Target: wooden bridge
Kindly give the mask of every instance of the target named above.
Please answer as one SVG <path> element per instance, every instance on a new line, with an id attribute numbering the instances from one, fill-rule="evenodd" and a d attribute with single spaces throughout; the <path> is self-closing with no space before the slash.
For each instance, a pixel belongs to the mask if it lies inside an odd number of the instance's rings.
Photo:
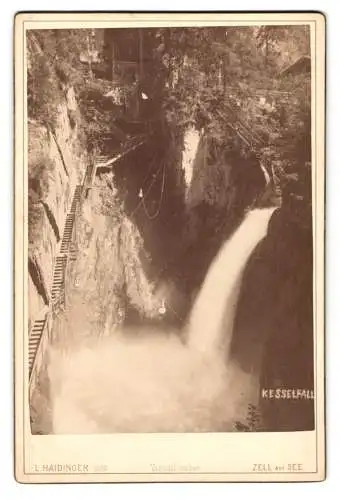
<path id="1" fill-rule="evenodd" d="M 110 171 L 113 165 L 134 151 L 138 148 L 142 146 L 147 142 L 148 138 L 149 137 L 144 134 L 135 137 L 127 141 L 124 145 L 121 150 L 112 156 L 107 156 L 99 155 L 96 159 L 95 166 L 95 170 L 94 174 L 92 178 L 93 180 L 97 173 L 103 172 Z"/>

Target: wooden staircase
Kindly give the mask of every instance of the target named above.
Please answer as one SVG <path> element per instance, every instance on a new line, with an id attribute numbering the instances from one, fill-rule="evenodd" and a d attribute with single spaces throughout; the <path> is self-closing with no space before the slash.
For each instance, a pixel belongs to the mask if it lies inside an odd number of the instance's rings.
<path id="1" fill-rule="evenodd" d="M 66 217 L 63 235 L 60 248 L 60 251 L 55 260 L 51 290 L 51 299 L 50 301 L 51 309 L 55 314 L 65 307 L 65 284 L 67 267 L 68 261 L 74 261 L 77 257 L 77 250 L 72 241 L 72 236 L 74 227 L 74 223 L 80 204 L 82 192 L 82 185 L 77 185 L 75 189 L 71 207 Z M 32 372 L 43 336 L 49 313 L 48 308 L 45 308 L 34 322 L 29 335 L 29 379 L 33 377 Z"/>
<path id="2" fill-rule="evenodd" d="M 76 258 L 76 250 L 72 244 L 72 236 L 74 227 L 74 223 L 81 199 L 82 186 L 77 184 L 74 194 L 70 210 L 66 217 L 62 241 L 61 243 L 60 252 L 56 259 L 54 270 L 51 295 L 52 307 L 54 311 L 57 311 L 65 305 L 65 283 L 66 271 L 68 260 L 74 261 Z"/>
<path id="3" fill-rule="evenodd" d="M 67 255 L 72 237 L 72 236 L 76 214 L 80 203 L 82 186 L 77 185 L 72 202 L 70 210 L 66 217 L 63 236 L 60 250 L 60 254 Z"/>
<path id="4" fill-rule="evenodd" d="M 56 262 L 55 264 L 53 278 L 51 294 L 52 306 L 54 310 L 58 309 L 63 305 L 64 301 L 64 294 L 65 280 L 67 259 L 67 255 L 60 255 L 56 257 Z"/>
<path id="5" fill-rule="evenodd" d="M 35 359 L 38 349 L 42 335 L 44 331 L 47 319 L 47 310 L 44 315 L 40 318 L 35 321 L 29 335 L 29 343 L 28 347 L 29 353 L 29 377 L 31 374 Z"/>

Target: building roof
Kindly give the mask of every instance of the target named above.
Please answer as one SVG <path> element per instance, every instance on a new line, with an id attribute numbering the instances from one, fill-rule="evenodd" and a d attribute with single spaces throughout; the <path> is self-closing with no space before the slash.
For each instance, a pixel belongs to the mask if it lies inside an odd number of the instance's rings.
<path id="1" fill-rule="evenodd" d="M 303 73 L 307 73 L 311 71 L 311 58 L 308 56 L 301 56 L 294 62 L 280 72 L 280 76 L 282 77 L 290 75 L 294 75 Z"/>

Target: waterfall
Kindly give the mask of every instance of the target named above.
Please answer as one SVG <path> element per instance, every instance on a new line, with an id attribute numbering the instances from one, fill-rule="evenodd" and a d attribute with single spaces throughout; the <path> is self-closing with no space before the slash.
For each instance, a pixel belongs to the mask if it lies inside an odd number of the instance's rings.
<path id="1" fill-rule="evenodd" d="M 191 185 L 193 173 L 193 166 L 200 140 L 200 133 L 192 127 L 189 127 L 184 134 L 184 148 L 182 160 L 182 168 L 184 173 L 186 188 L 187 193 Z"/>
<path id="2" fill-rule="evenodd" d="M 116 329 L 114 335 L 78 339 L 60 347 L 56 346 L 50 350 L 48 367 L 49 389 L 51 425 L 54 434 L 107 434 L 119 432 L 204 432 L 233 431 L 235 422 L 246 422 L 250 403 L 258 404 L 259 386 L 257 374 L 245 372 L 242 368 L 227 357 L 233 328 L 235 308 L 244 268 L 257 243 L 266 235 L 269 220 L 274 208 L 250 211 L 237 230 L 222 247 L 221 251 L 212 264 L 195 304 L 187 328 L 189 346 L 178 335 L 178 331 L 173 332 L 152 328 L 148 325 Z"/>
<path id="3" fill-rule="evenodd" d="M 244 269 L 249 258 L 258 243 L 266 236 L 269 220 L 275 208 L 266 208 L 264 209 L 256 209 L 248 213 L 239 227 L 223 246 L 211 265 L 201 289 L 194 304 L 187 326 L 189 347 L 206 353 L 215 352 L 222 347 L 224 353 L 228 353 L 233 331 L 234 318 Z"/>

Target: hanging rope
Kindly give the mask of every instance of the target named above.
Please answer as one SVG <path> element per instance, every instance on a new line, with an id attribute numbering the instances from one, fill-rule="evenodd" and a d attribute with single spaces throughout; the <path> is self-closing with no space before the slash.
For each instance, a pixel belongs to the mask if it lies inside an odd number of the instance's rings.
<path id="1" fill-rule="evenodd" d="M 153 220 L 154 219 L 159 215 L 161 208 L 163 199 L 165 183 L 165 164 L 163 164 L 163 172 L 162 183 L 161 192 L 158 204 L 158 206 L 154 214 L 150 215 L 150 214 L 145 204 L 144 199 L 144 195 L 141 200 L 142 202 L 145 213 L 149 220 Z"/>
<path id="2" fill-rule="evenodd" d="M 143 187 L 146 181 L 149 177 L 158 159 L 156 155 L 155 154 L 151 162 L 150 167 L 141 184 L 141 189 L 143 189 Z M 156 174 L 153 175 L 157 175 L 158 172 L 158 170 Z"/>
<path id="3" fill-rule="evenodd" d="M 129 217 L 130 217 L 136 213 L 140 207 L 144 202 L 144 199 L 148 194 L 151 190 L 153 185 L 154 185 L 161 170 L 161 167 L 160 167 L 155 174 L 153 179 L 150 183 L 147 189 L 143 195 L 139 202 L 134 209 L 129 215 Z M 145 181 L 147 176 L 146 176 L 143 182 Z"/>

